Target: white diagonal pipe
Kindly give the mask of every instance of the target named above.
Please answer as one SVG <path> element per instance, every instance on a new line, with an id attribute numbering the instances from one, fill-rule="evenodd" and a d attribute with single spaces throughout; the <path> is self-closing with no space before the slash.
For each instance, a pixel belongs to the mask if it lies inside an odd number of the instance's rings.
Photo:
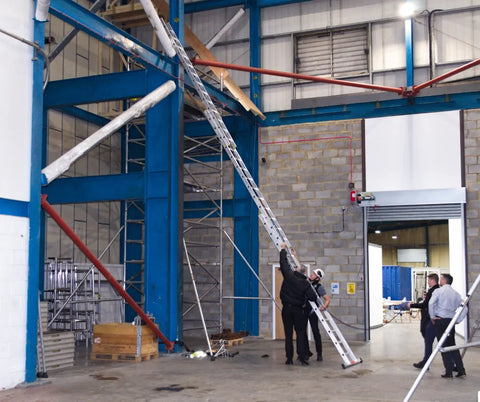
<path id="1" fill-rule="evenodd" d="M 152 4 L 151 0 L 140 0 L 140 2 L 155 32 L 161 43 L 163 48 L 169 57 L 174 57 L 176 53 L 173 47 L 165 29 L 161 22 L 157 12 Z"/>
<path id="2" fill-rule="evenodd" d="M 42 185 L 48 184 L 69 169 L 74 162 L 106 138 L 114 133 L 131 120 L 140 116 L 146 111 L 157 104 L 175 90 L 176 86 L 174 82 L 170 80 L 165 83 L 141 99 L 128 109 L 73 148 L 68 151 L 56 160 L 47 166 L 42 171 Z"/>
<path id="3" fill-rule="evenodd" d="M 35 14 L 35 19 L 40 22 L 44 22 L 47 20 L 48 12 L 49 12 L 50 0 L 37 0 L 37 2 Z"/>
<path id="4" fill-rule="evenodd" d="M 205 46 L 209 50 L 224 36 L 227 31 L 231 29 L 236 22 L 245 14 L 245 10 L 241 7 L 234 16 L 219 30 L 217 34 L 214 35 L 208 42 Z"/>

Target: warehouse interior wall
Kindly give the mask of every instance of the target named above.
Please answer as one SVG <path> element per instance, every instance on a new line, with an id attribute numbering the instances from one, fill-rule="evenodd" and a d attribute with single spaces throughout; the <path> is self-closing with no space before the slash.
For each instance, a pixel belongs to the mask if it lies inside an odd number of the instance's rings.
<path id="1" fill-rule="evenodd" d="M 361 209 L 350 203 L 349 183 L 353 182 L 356 189 L 362 189 L 362 148 L 361 144 L 362 122 L 358 120 L 333 121 L 273 127 L 262 129 L 259 148 L 259 178 L 260 188 L 282 227 L 297 251 L 300 261 L 310 265 L 311 269 L 321 268 L 325 271 L 324 286 L 329 290 L 332 283 L 339 283 L 339 295 L 331 295 L 332 300 L 330 305 L 335 315 L 341 317 L 342 321 L 358 328 L 354 329 L 340 323 L 339 327 L 347 340 L 363 340 L 364 310 L 363 245 L 363 217 Z M 259 275 L 264 281 L 268 289 L 272 288 L 272 264 L 278 264 L 279 255 L 265 230 L 260 228 L 260 258 Z M 261 301 L 260 306 L 260 335 L 270 337 L 272 333 L 272 301 Z M 347 283 L 355 283 L 355 294 L 347 294 Z M 265 295 L 260 288 L 260 295 Z"/>
<path id="2" fill-rule="evenodd" d="M 51 62 L 51 81 L 91 76 L 119 71 L 122 67 L 118 53 L 103 43 L 80 31 L 58 56 Z M 102 202 L 55 205 L 54 208 L 96 256 L 100 255 L 120 228 L 122 211 L 120 202 Z M 55 160 L 100 128 L 97 124 L 49 108 L 47 116 L 47 165 Z M 120 133 L 116 133 L 105 140 L 99 145 L 77 160 L 61 177 L 78 177 L 117 174 L 122 172 L 122 156 L 121 151 L 123 138 Z M 63 258 L 78 263 L 87 262 L 84 256 L 48 215 L 46 219 L 45 254 L 46 259 Z M 49 54 L 58 43 L 73 27 L 56 17 L 50 14 L 45 26 L 45 36 L 51 39 L 44 47 Z M 123 109 L 120 101 L 111 101 L 78 106 L 80 108 L 107 118 L 115 117 Z M 120 236 L 118 237 L 103 257 L 101 262 L 114 264 L 120 262 L 121 254 Z M 87 8 L 90 6 L 90 1 L 83 0 L 78 3 Z"/>
<path id="3" fill-rule="evenodd" d="M 32 61 L 33 51 L 31 47 L 2 34 L 0 42 L 0 51 L 6 58 L 0 68 L 2 78 L 2 89 L 4 93 L 0 100 L 0 107 L 2 111 L 4 129 L 0 141 L 0 163 L 3 173 L 0 183 L 0 300 L 0 390 L 14 386 L 25 380 L 27 303 L 29 234 L 28 203 L 30 199 L 30 152 L 32 125 L 32 104 L 33 70 Z M 0 13 L 0 26 L 7 31 L 31 41 L 33 40 L 33 2 L 21 1 L 12 3 Z M 24 208 L 24 213 L 15 212 L 14 205 Z"/>
<path id="4" fill-rule="evenodd" d="M 295 48 L 297 35 L 318 32 L 322 33 L 334 29 L 346 30 L 366 26 L 368 40 L 364 48 L 368 55 L 368 71 L 353 71 L 347 74 L 337 75 L 333 78 L 352 79 L 359 82 L 396 87 L 405 87 L 405 71 L 406 65 L 405 50 L 404 19 L 399 17 L 398 11 L 404 0 L 380 0 L 359 4 L 357 0 L 336 0 L 328 2 L 321 0 L 314 0 L 275 7 L 268 7 L 261 10 L 261 67 L 268 69 L 295 72 Z M 428 39 L 428 12 L 421 12 L 425 10 L 442 9 L 432 15 L 434 46 L 433 74 L 437 76 L 480 56 L 475 24 L 480 11 L 470 0 L 460 0 L 455 2 L 426 1 L 413 19 L 414 47 L 413 51 L 415 83 L 424 82 L 430 78 Z M 312 99 L 365 92 L 361 89 L 335 85 L 326 85 L 272 76 L 262 76 L 262 111 L 266 112 L 291 109 L 292 100 Z M 211 51 L 222 62 L 249 66 L 249 8 L 241 19 Z M 185 22 L 205 44 L 237 11 L 239 7 L 231 7 L 185 15 Z M 230 70 L 231 77 L 249 94 L 249 73 Z M 478 66 L 446 80 L 452 82 L 478 76 Z M 350 63 L 348 57 L 341 61 L 343 65 Z"/>

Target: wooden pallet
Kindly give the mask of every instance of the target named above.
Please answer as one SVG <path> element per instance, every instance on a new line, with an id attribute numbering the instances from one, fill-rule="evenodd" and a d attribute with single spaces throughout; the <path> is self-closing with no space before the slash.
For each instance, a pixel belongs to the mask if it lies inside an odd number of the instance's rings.
<path id="1" fill-rule="evenodd" d="M 121 361 L 138 362 L 150 360 L 159 357 L 158 352 L 155 353 L 145 354 L 138 356 L 134 354 L 117 354 L 95 353 L 91 353 L 89 358 L 93 360 L 116 361 Z"/>
<path id="2" fill-rule="evenodd" d="M 224 342 L 225 342 L 225 346 L 229 347 L 233 346 L 237 346 L 243 344 L 244 340 L 244 338 L 237 338 L 235 339 L 223 339 Z M 213 345 L 219 343 L 220 340 L 223 340 L 221 339 L 210 339 L 210 344 Z"/>

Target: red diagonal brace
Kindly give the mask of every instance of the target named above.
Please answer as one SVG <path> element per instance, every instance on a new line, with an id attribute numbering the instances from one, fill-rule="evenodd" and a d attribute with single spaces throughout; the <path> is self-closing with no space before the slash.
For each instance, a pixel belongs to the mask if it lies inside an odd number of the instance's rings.
<path id="1" fill-rule="evenodd" d="M 41 206 L 55 221 L 59 226 L 95 266 L 109 282 L 113 287 L 125 300 L 142 319 L 163 342 L 168 351 L 172 351 L 174 347 L 174 343 L 168 340 L 165 336 L 154 323 L 145 313 L 125 290 L 120 285 L 117 281 L 94 255 L 74 232 L 53 208 L 46 200 L 47 196 L 42 194 L 41 201 Z"/>
<path id="2" fill-rule="evenodd" d="M 392 92 L 400 95 L 404 95 L 404 89 L 399 87 L 390 87 L 378 85 L 367 84 L 330 78 L 315 76 L 272 70 L 261 68 L 238 65 L 194 58 L 192 61 L 193 64 L 211 66 L 223 68 L 269 75 L 285 77 L 303 80 L 333 84 L 374 90 Z"/>

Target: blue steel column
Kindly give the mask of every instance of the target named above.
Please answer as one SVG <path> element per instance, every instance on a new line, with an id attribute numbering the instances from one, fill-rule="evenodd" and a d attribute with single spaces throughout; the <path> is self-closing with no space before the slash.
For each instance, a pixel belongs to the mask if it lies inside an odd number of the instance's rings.
<path id="1" fill-rule="evenodd" d="M 31 183 L 29 213 L 30 226 L 29 243 L 29 265 L 27 299 L 26 348 L 26 365 L 25 382 L 32 382 L 36 381 L 37 337 L 38 307 L 39 278 L 40 268 L 42 262 L 40 258 L 41 254 L 41 212 L 40 201 L 42 152 L 38 151 L 42 149 L 43 123 L 43 73 L 44 61 L 42 55 L 37 53 L 33 63 L 32 121 L 31 152 Z M 34 21 L 34 40 L 43 47 L 44 41 L 44 23 Z"/>
<path id="2" fill-rule="evenodd" d="M 172 165 L 171 176 L 171 185 L 170 194 L 176 194 L 178 197 L 171 199 L 172 206 L 171 215 L 171 228 L 170 232 L 172 237 L 170 252 L 172 257 L 172 261 L 176 262 L 176 266 L 172 263 L 172 279 L 170 283 L 171 301 L 171 306 L 170 313 L 176 316 L 177 330 L 177 340 L 183 340 L 183 251 L 183 212 L 184 208 L 183 204 L 184 200 L 183 195 L 183 160 L 184 138 L 184 97 L 183 93 L 184 87 L 184 72 L 183 68 L 176 57 L 177 64 L 174 68 L 174 75 L 179 78 L 176 80 L 177 90 L 171 95 L 172 99 L 172 125 L 171 132 L 176 141 L 172 141 L 171 155 L 174 157 Z M 170 0 L 169 5 L 169 19 L 175 32 L 181 43 L 184 43 L 184 0 Z M 176 268 L 176 277 L 174 276 Z"/>
<path id="3" fill-rule="evenodd" d="M 257 0 L 251 0 L 249 9 L 250 15 L 250 65 L 253 67 L 261 67 L 261 11 Z M 254 73 L 250 73 L 250 97 L 257 107 L 261 108 L 261 75 Z"/>
<path id="4" fill-rule="evenodd" d="M 145 311 L 153 315 L 162 330 L 169 339 L 181 340 L 182 335 L 181 314 L 181 291 L 179 291 L 179 282 L 182 275 L 182 262 L 180 248 L 182 231 L 181 218 L 183 205 L 178 205 L 182 201 L 179 193 L 182 169 L 181 158 L 183 151 L 180 146 L 183 135 L 183 128 L 180 122 L 183 118 L 181 87 L 147 113 L 146 128 L 145 200 Z M 183 0 L 170 1 L 170 20 L 183 29 Z M 148 75 L 148 90 L 150 91 L 162 84 L 166 80 L 158 72 L 151 70 Z M 178 76 L 178 70 L 172 72 Z M 180 80 L 176 79 L 177 87 Z"/>
<path id="5" fill-rule="evenodd" d="M 258 251 L 259 245 L 259 237 L 258 210 L 239 176 L 235 172 L 234 183 L 234 241 L 258 275 L 259 255 Z M 231 131 L 237 145 L 237 149 L 255 181 L 258 183 L 258 143 L 256 125 L 244 123 L 247 127 L 242 130 Z M 259 300 L 252 300 L 236 299 L 234 305 L 234 325 L 235 331 L 245 330 L 254 336 L 259 334 Z M 259 282 L 236 252 L 234 258 L 234 295 L 238 297 L 258 297 Z"/>
<path id="6" fill-rule="evenodd" d="M 414 66 L 413 43 L 413 22 L 412 18 L 405 19 L 405 36 L 406 58 L 406 82 L 407 88 L 413 87 L 414 83 Z"/>

